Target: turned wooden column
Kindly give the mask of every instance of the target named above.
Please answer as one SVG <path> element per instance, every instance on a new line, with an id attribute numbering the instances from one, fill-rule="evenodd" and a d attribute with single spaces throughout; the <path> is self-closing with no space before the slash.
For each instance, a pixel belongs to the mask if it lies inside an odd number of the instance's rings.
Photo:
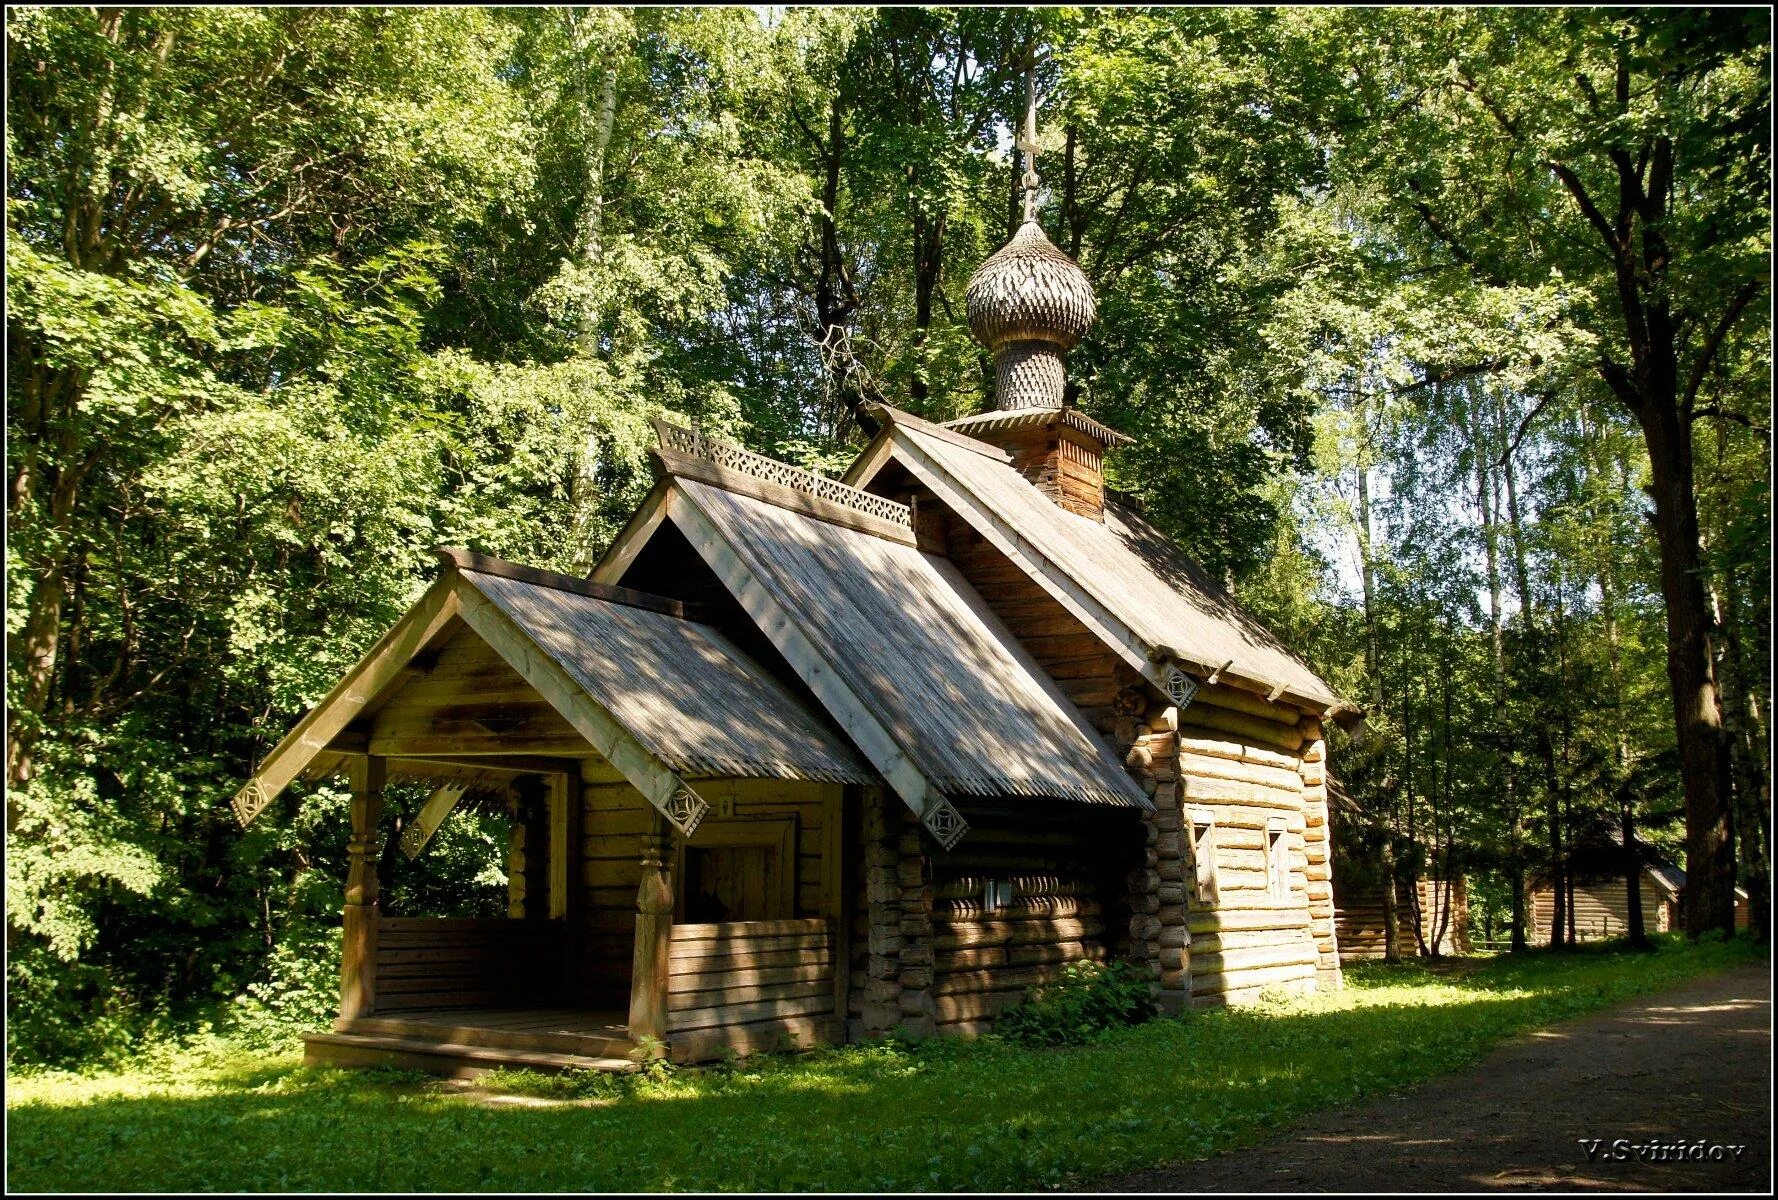
<path id="1" fill-rule="evenodd" d="M 514 781 L 513 790 L 516 796 L 516 812 L 523 829 L 524 857 L 524 918 L 534 923 L 546 922 L 551 914 L 551 897 L 550 860 L 556 848 L 551 844 L 548 787 L 542 776 L 522 776 Z"/>
<path id="2" fill-rule="evenodd" d="M 635 935 L 629 1029 L 632 1038 L 652 1037 L 666 1039 L 670 944 L 674 905 L 674 894 L 669 861 L 670 838 L 664 818 L 655 811 L 649 832 L 642 839 L 641 864 L 642 872 L 638 892 L 638 912 Z"/>
<path id="3" fill-rule="evenodd" d="M 343 919 L 343 950 L 341 992 L 341 1018 L 369 1017 L 375 1010 L 379 905 L 378 863 L 382 846 L 377 834 L 383 806 L 386 760 L 378 755 L 354 758 L 350 772 L 352 834 L 348 843 L 349 862 Z"/>

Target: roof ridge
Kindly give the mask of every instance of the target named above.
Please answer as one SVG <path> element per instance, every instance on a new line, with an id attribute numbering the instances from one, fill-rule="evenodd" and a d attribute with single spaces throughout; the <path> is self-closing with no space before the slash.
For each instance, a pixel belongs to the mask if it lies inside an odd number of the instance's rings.
<path id="1" fill-rule="evenodd" d="M 1032 408 L 1009 410 L 994 409 L 954 419 L 942 424 L 940 428 L 958 431 L 974 429 L 1009 429 L 1042 424 L 1053 420 L 1097 439 L 1111 447 L 1135 443 L 1135 439 L 1101 422 L 1077 408 Z"/>
<path id="2" fill-rule="evenodd" d="M 878 401 L 871 408 L 886 413 L 891 424 L 899 424 L 933 436 L 1001 463 L 1010 464 L 1013 456 L 1008 452 L 989 443 L 952 430 L 945 425 L 929 421 L 885 402 Z"/>
<path id="3" fill-rule="evenodd" d="M 794 490 L 817 499 L 862 513 L 867 516 L 912 529 L 912 511 L 910 507 L 794 465 L 749 450 L 735 443 L 711 437 L 699 429 L 689 429 L 655 417 L 654 423 L 661 449 Z"/>
<path id="4" fill-rule="evenodd" d="M 712 614 L 704 606 L 621 586 L 598 583 L 591 580 L 509 561 L 460 547 L 440 546 L 432 552 L 447 564 L 458 569 L 577 594 L 590 598 L 707 624 Z"/>

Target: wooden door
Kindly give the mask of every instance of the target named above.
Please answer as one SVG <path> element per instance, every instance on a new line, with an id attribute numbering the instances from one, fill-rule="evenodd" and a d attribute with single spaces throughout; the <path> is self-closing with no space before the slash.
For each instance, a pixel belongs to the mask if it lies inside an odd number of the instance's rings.
<path id="1" fill-rule="evenodd" d="M 794 820 L 790 818 L 705 820 L 689 843 L 681 842 L 678 869 L 678 900 L 675 919 L 678 923 L 697 924 L 795 918 L 796 841 Z"/>

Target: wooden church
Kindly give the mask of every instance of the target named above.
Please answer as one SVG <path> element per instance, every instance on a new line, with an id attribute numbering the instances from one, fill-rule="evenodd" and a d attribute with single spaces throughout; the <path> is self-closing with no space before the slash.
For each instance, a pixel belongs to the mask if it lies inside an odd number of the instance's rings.
<path id="1" fill-rule="evenodd" d="M 1047 240 L 1028 207 L 1026 223 L 968 282 L 968 319 L 998 364 L 997 408 L 942 425 L 882 406 L 879 433 L 837 481 L 662 423 L 652 492 L 587 579 L 444 549 L 438 581 L 264 760 L 234 800 L 246 822 L 298 776 L 350 778 L 352 814 L 341 1011 L 333 1030 L 306 1039 L 311 1063 L 400 1065 L 460 1074 L 503 1064 L 550 1068 L 629 1066 L 638 1050 L 683 1060 L 886 1034 L 976 1033 L 1074 960 L 1130 959 L 1146 967 L 1163 1010 L 1339 985 L 1325 789 L 1325 722 L 1358 715 L 1165 537 L 1105 490 L 1101 463 L 1124 437 L 1064 403 L 1064 359 L 1096 315 L 1086 275 Z M 384 914 L 377 899 L 383 787 L 398 778 L 436 788 L 420 819 L 434 827 L 463 796 L 493 798 L 511 814 L 510 916 L 483 921 Z"/>

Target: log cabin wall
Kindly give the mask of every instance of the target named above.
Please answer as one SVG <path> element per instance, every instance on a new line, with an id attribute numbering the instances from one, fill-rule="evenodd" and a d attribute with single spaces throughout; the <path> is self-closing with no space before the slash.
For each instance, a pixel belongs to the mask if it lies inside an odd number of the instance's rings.
<path id="1" fill-rule="evenodd" d="M 676 1061 L 708 1059 L 725 1049 L 740 1053 L 778 1049 L 783 1042 L 801 1046 L 841 1040 L 842 1027 L 835 1014 L 835 941 L 829 921 L 819 918 L 674 925 L 671 936 L 667 1027 Z"/>
<path id="2" fill-rule="evenodd" d="M 930 906 L 931 960 L 929 971 L 903 969 L 903 991 L 930 984 L 932 1018 L 938 1032 L 978 1033 L 988 1028 L 995 1013 L 1024 999 L 1028 988 L 1055 981 L 1069 963 L 1085 959 L 1102 961 L 1128 948 L 1129 900 L 1124 881 L 1130 860 L 1140 853 L 1141 831 L 1134 813 L 1074 804 L 1023 801 L 997 805 L 974 803 L 964 807 L 971 831 L 955 849 L 926 857 L 922 900 Z M 989 912 L 983 895 L 989 881 L 1009 886 L 1009 903 Z"/>
<path id="3" fill-rule="evenodd" d="M 1383 958 L 1386 953 L 1386 935 L 1382 888 L 1378 887 L 1341 888 L 1337 896 L 1337 919 L 1340 957 L 1345 961 Z M 1440 954 L 1468 954 L 1470 949 L 1466 883 L 1461 877 L 1452 883 L 1423 877 L 1416 883 L 1423 935 L 1430 944 L 1438 930 L 1446 903 L 1451 907 L 1437 946 Z M 1397 887 L 1399 950 L 1404 956 L 1420 953 L 1414 930 L 1414 896 L 1404 884 Z"/>
<path id="4" fill-rule="evenodd" d="M 1325 752 L 1318 721 L 1236 689 L 1213 684 L 1200 689 L 1191 706 L 1177 712 L 1183 822 L 1193 823 L 1195 814 L 1207 814 L 1214 822 L 1215 900 L 1200 900 L 1194 879 L 1188 883 L 1189 974 L 1192 1003 L 1198 1005 L 1254 999 L 1265 989 L 1306 990 L 1338 981 L 1326 836 L 1324 781 L 1311 769 Z M 1269 834 L 1275 820 L 1281 825 L 1283 873 L 1276 884 L 1268 872 Z M 1310 865 L 1311 847 L 1320 861 Z"/>
<path id="5" fill-rule="evenodd" d="M 595 782 L 584 787 L 584 940 L 580 988 L 589 1003 L 621 1007 L 628 1003 L 633 962 L 637 891 L 641 878 L 642 837 L 649 829 L 652 811 L 640 793 L 626 783 Z M 762 831 L 774 836 L 781 823 L 790 821 L 793 852 L 779 868 L 789 873 L 790 903 L 783 919 L 835 916 L 823 890 L 835 884 L 828 874 L 844 869 L 837 852 L 829 856 L 825 841 L 842 792 L 841 785 L 806 781 L 758 779 L 700 780 L 695 786 L 712 807 L 690 844 L 694 847 L 719 847 L 737 829 L 736 839 L 755 841 Z M 675 889 L 682 889 L 681 866 L 675 872 Z"/>
<path id="6" fill-rule="evenodd" d="M 846 849 L 858 856 L 864 867 L 853 882 L 848 1034 L 851 1040 L 885 1034 L 901 1023 L 902 951 L 906 944 L 902 929 L 902 888 L 900 882 L 900 800 L 887 796 L 881 788 L 862 788 L 856 841 Z M 912 888 L 915 906 L 920 906 L 920 882 Z"/>
<path id="7" fill-rule="evenodd" d="M 1130 668 L 1017 566 L 959 519 L 943 521 L 944 550 L 966 578 L 1092 725 L 1105 734 L 1157 806 L 1143 819 L 1145 844 L 1128 874 L 1129 922 L 1118 929 L 1110 950 L 1149 964 L 1163 1010 L 1253 997 L 1264 987 L 1338 986 L 1340 978 L 1332 895 L 1323 728 L 1317 719 L 1228 685 L 1206 685 L 1183 713 L 1160 703 Z M 1218 816 L 1217 868 L 1226 890 L 1215 905 L 1195 899 L 1187 810 L 1207 807 Z M 1265 873 L 1267 826 L 1272 816 L 1284 818 L 1289 885 L 1285 899 L 1272 898 Z M 939 507 L 935 497 L 913 494 L 917 510 L 928 514 Z"/>
<path id="8" fill-rule="evenodd" d="M 849 1035 L 855 1038 L 882 1034 L 899 1026 L 912 1036 L 985 1032 L 998 1012 L 1026 998 L 1028 988 L 1055 979 L 1067 964 L 1084 959 L 1102 961 L 1128 948 L 1129 898 L 1123 878 L 1143 839 L 1139 821 L 1129 812 L 1026 800 L 965 805 L 971 831 L 953 851 L 940 851 L 900 802 L 877 795 L 864 802 L 860 844 L 865 864 L 854 931 Z M 1009 885 L 1010 901 L 997 911 L 987 912 L 984 893 L 989 880 Z"/>
<path id="9" fill-rule="evenodd" d="M 1628 936 L 1628 894 L 1625 880 L 1618 878 L 1576 884 L 1574 900 L 1574 926 L 1576 941 L 1589 941 Z M 1639 887 L 1645 930 L 1650 933 L 1667 931 L 1672 923 L 1664 893 L 1645 873 Z M 1529 899 L 1531 922 L 1530 941 L 1546 946 L 1550 940 L 1553 917 L 1553 893 L 1546 884 L 1532 889 Z"/>
<path id="10" fill-rule="evenodd" d="M 962 520 L 946 520 L 944 551 L 992 610 L 1082 714 L 1101 732 L 1112 733 L 1118 714 L 1114 707 L 1118 692 L 1138 678 L 1099 637 L 1090 631 L 1020 568 Z M 926 512 L 938 507 L 937 499 L 928 496 L 917 499 L 918 510 Z"/>
<path id="11" fill-rule="evenodd" d="M 1041 428 L 976 435 L 1013 455 L 1011 465 L 1050 499 L 1067 510 L 1103 522 L 1104 516 L 1103 444 L 1091 436 L 1062 425 L 1057 420 Z"/>

